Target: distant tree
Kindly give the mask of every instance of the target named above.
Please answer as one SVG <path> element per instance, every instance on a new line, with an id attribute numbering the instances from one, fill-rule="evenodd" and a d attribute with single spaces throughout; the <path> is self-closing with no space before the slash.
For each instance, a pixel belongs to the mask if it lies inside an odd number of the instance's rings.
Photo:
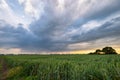
<path id="1" fill-rule="evenodd" d="M 114 49 L 111 47 L 106 47 L 102 49 L 103 50 L 98 49 L 94 52 L 92 53 L 88 53 L 91 54 L 118 54 L 115 49 Z"/>
<path id="2" fill-rule="evenodd" d="M 95 52 L 95 54 L 100 54 L 100 52 L 103 52 L 99 49 L 98 48 Z"/>
<path id="3" fill-rule="evenodd" d="M 90 52 L 89 54 L 96 54 L 91 52 Z"/>
<path id="4" fill-rule="evenodd" d="M 106 47 L 102 49 L 102 52 L 105 52 L 105 54 L 117 54 L 117 52 L 115 51 L 116 50 L 111 47 Z"/>

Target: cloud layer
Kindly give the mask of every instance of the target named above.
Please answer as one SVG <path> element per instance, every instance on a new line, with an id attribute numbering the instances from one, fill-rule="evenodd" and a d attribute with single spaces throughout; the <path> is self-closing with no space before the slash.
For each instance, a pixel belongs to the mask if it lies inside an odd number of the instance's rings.
<path id="1" fill-rule="evenodd" d="M 0 48 L 19 48 L 23 50 L 32 51 L 30 50 L 37 51 L 65 51 L 80 50 L 84 50 L 102 47 L 107 46 L 114 46 L 118 48 L 120 48 L 119 41 L 120 43 L 120 35 L 119 37 L 120 31 L 120 1 L 118 0 L 68 0 L 70 1 L 62 0 L 13 0 L 1 0 L 0 3 Z"/>

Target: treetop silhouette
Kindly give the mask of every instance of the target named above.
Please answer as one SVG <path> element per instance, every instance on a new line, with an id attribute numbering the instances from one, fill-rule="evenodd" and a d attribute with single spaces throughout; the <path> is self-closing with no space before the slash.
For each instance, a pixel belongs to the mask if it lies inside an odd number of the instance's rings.
<path id="1" fill-rule="evenodd" d="M 102 50 L 98 49 L 94 52 L 92 53 L 88 53 L 91 54 L 118 54 L 115 49 L 114 49 L 111 47 L 104 47 Z"/>

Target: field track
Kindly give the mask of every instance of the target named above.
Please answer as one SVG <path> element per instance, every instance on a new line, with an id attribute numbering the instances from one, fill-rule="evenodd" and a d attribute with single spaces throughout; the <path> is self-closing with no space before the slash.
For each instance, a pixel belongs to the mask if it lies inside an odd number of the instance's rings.
<path id="1" fill-rule="evenodd" d="M 7 65 L 3 58 L 0 58 L 0 80 L 6 80 L 6 76 L 8 76 L 6 74 L 8 69 Z"/>

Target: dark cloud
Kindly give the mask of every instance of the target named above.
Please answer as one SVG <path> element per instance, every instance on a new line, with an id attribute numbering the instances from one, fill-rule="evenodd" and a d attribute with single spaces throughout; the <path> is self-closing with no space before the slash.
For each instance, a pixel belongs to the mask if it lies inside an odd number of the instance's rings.
<path id="1" fill-rule="evenodd" d="M 109 16 L 114 13 L 120 11 L 120 7 L 119 9 L 120 5 L 119 6 L 120 2 L 119 0 L 114 0 L 107 2 L 111 4 L 109 4 L 107 5 L 107 4 L 103 2 L 105 1 L 101 1 L 101 2 L 97 4 L 97 6 L 93 8 L 94 11 L 93 12 L 89 12 L 89 15 L 86 16 L 87 19 L 103 19 L 108 16 Z M 101 9 L 101 7 L 102 7 L 102 8 Z M 106 4 L 106 5 L 105 5 L 105 4 Z"/>
<path id="2" fill-rule="evenodd" d="M 65 4 L 64 9 L 65 9 L 64 13 L 57 15 L 58 14 L 55 10 L 56 6 L 58 6 L 57 1 L 54 2 L 56 3 L 46 2 L 45 11 L 44 15 L 38 20 L 32 23 L 30 29 L 33 33 L 33 34 L 37 35 L 40 40 L 39 43 L 38 48 L 42 48 L 48 50 L 63 50 L 67 49 L 67 46 L 74 43 L 85 42 L 100 39 L 106 37 L 114 36 L 118 36 L 119 33 L 119 20 L 111 20 L 105 23 L 98 28 L 96 29 L 91 30 L 88 32 L 87 33 L 78 35 L 79 31 L 77 34 L 72 34 L 72 36 L 66 35 L 63 37 L 64 34 L 67 34 L 66 30 L 71 28 L 76 29 L 74 28 L 79 27 L 85 24 L 86 24 L 86 22 L 93 20 L 103 20 L 107 17 L 114 13 L 119 11 L 120 10 L 119 7 L 120 7 L 119 5 L 120 1 L 116 0 L 109 3 L 104 3 L 103 5 L 103 0 L 100 5 L 96 5 L 96 3 L 92 2 L 92 1 L 88 3 L 87 1 L 85 4 L 86 6 L 90 4 L 94 4 L 93 5 L 89 11 L 88 9 L 87 15 L 86 13 L 81 17 L 79 17 L 81 12 L 77 11 L 75 7 L 77 7 L 77 2 L 76 0 L 74 4 L 70 4 L 73 3 L 72 0 L 70 2 L 70 3 Z M 74 19 L 76 15 L 76 12 L 78 16 L 75 21 L 75 19 Z M 112 28 L 108 28 L 106 27 L 111 27 L 109 26 L 113 26 Z M 115 22 L 118 22 L 116 26 L 116 24 Z M 115 19 L 117 19 L 116 17 Z M 107 5 L 104 5 L 105 4 Z M 56 39 L 57 38 L 59 39 Z"/>
<path id="3" fill-rule="evenodd" d="M 76 35 L 72 36 L 72 40 L 76 43 L 77 42 L 85 42 L 99 39 L 107 37 L 110 37 L 119 36 L 120 32 L 120 26 L 119 28 L 120 22 L 120 17 L 118 17 L 113 19 L 109 21 L 108 21 L 99 27 L 99 28 L 91 30 L 88 32 L 84 34 L 80 35 Z"/>
<path id="4" fill-rule="evenodd" d="M 3 35 L 5 38 L 6 33 L 7 34 L 6 38 L 10 33 L 9 38 L 10 37 L 16 38 L 13 40 L 11 40 L 15 43 L 10 42 L 10 44 L 7 43 L 8 45 L 13 44 L 11 45 L 15 44 L 16 46 L 17 47 L 22 48 L 24 50 L 29 50 L 46 51 L 59 51 L 70 50 L 67 47 L 68 45 L 78 43 L 93 41 L 104 38 L 109 37 L 107 38 L 112 37 L 110 38 L 117 36 L 119 36 L 120 32 L 120 27 L 119 29 L 120 21 L 120 17 L 118 17 L 113 19 L 112 19 L 103 24 L 99 27 L 96 29 L 90 30 L 89 32 L 79 35 L 75 34 L 72 36 L 71 36 L 65 39 L 62 39 L 60 38 L 62 40 L 57 39 L 59 40 L 54 39 L 54 38 L 56 35 L 54 35 L 54 32 L 58 29 L 52 28 L 57 26 L 55 25 L 49 25 L 47 29 L 43 27 L 43 30 L 39 30 L 39 27 L 37 30 L 34 26 L 34 29 L 31 28 L 31 32 L 26 31 L 26 30 L 19 26 L 19 27 L 15 29 L 12 27 L 6 29 L 2 29 L 2 31 L 6 31 L 7 32 Z M 58 34 L 57 36 L 58 38 L 60 37 L 64 34 Z M 68 41 L 69 38 L 72 40 Z M 66 36 L 68 36 L 67 34 Z M 10 29 L 10 32 L 9 31 Z M 16 43 L 15 41 L 16 40 Z"/>
<path id="5" fill-rule="evenodd" d="M 57 0 L 54 1 L 54 2 L 51 0 L 45 0 L 43 1 L 44 5 L 44 12 L 38 19 L 33 21 L 29 26 L 29 30 L 24 29 L 22 24 L 17 24 L 19 25 L 15 28 L 6 22 L 2 20 L 0 20 L 0 47 L 7 48 L 20 48 L 24 50 L 28 50 L 43 51 L 60 51 L 71 50 L 75 50 L 75 48 L 69 47 L 69 45 L 75 44 L 79 43 L 90 42 L 105 38 L 120 37 L 119 35 L 120 33 L 120 29 L 119 24 L 120 26 L 120 18 L 118 14 L 119 14 L 120 8 L 119 10 L 120 4 L 119 6 L 120 2 L 119 0 L 110 0 L 112 1 L 106 0 L 104 3 L 104 0 L 99 1 L 93 0 L 89 0 L 83 1 L 77 0 L 63 1 L 64 5 Z M 91 30 L 87 30 L 88 27 L 85 28 L 87 29 L 82 29 L 85 31 L 83 32 L 81 28 L 89 22 L 94 20 L 98 22 L 100 25 L 98 26 L 94 25 L 90 26 L 90 27 L 94 26 L 96 26 L 92 29 Z M 78 49 L 83 49 L 81 45 Z M 105 19 L 108 18 L 108 19 L 106 22 Z M 114 18 L 112 17 L 111 16 L 111 15 L 115 17 Z M 69 32 L 72 30 L 74 32 Z M 90 46 L 86 47 L 89 48 Z"/>
<path id="6" fill-rule="evenodd" d="M 0 26 L 1 24 L 0 29 L 0 47 L 9 48 L 20 48 L 24 47 L 23 44 L 26 45 L 28 44 L 30 38 L 31 40 L 33 38 L 31 34 L 30 33 L 29 34 L 27 30 L 22 27 L 22 24 L 18 24 L 18 27 L 16 28 L 12 26 L 11 25 L 6 23 L 4 20 L 0 20 Z"/>
<path id="7" fill-rule="evenodd" d="M 108 1 L 108 3 L 105 3 L 104 0 L 99 1 L 98 0 L 99 4 L 97 3 L 96 5 L 93 1 L 92 3 L 92 0 L 91 1 L 91 2 L 87 4 L 92 4 L 92 7 L 89 8 L 85 14 L 82 14 L 84 15 L 79 17 L 74 21 L 73 22 L 71 25 L 72 26 L 76 27 L 75 28 L 79 27 L 88 22 L 92 20 L 103 20 L 107 17 L 108 17 L 113 14 L 118 12 L 119 14 L 120 10 L 120 7 L 119 9 L 120 5 L 119 6 L 120 2 L 119 0 L 116 0 Z M 78 15 L 80 13 L 79 11 Z"/>

